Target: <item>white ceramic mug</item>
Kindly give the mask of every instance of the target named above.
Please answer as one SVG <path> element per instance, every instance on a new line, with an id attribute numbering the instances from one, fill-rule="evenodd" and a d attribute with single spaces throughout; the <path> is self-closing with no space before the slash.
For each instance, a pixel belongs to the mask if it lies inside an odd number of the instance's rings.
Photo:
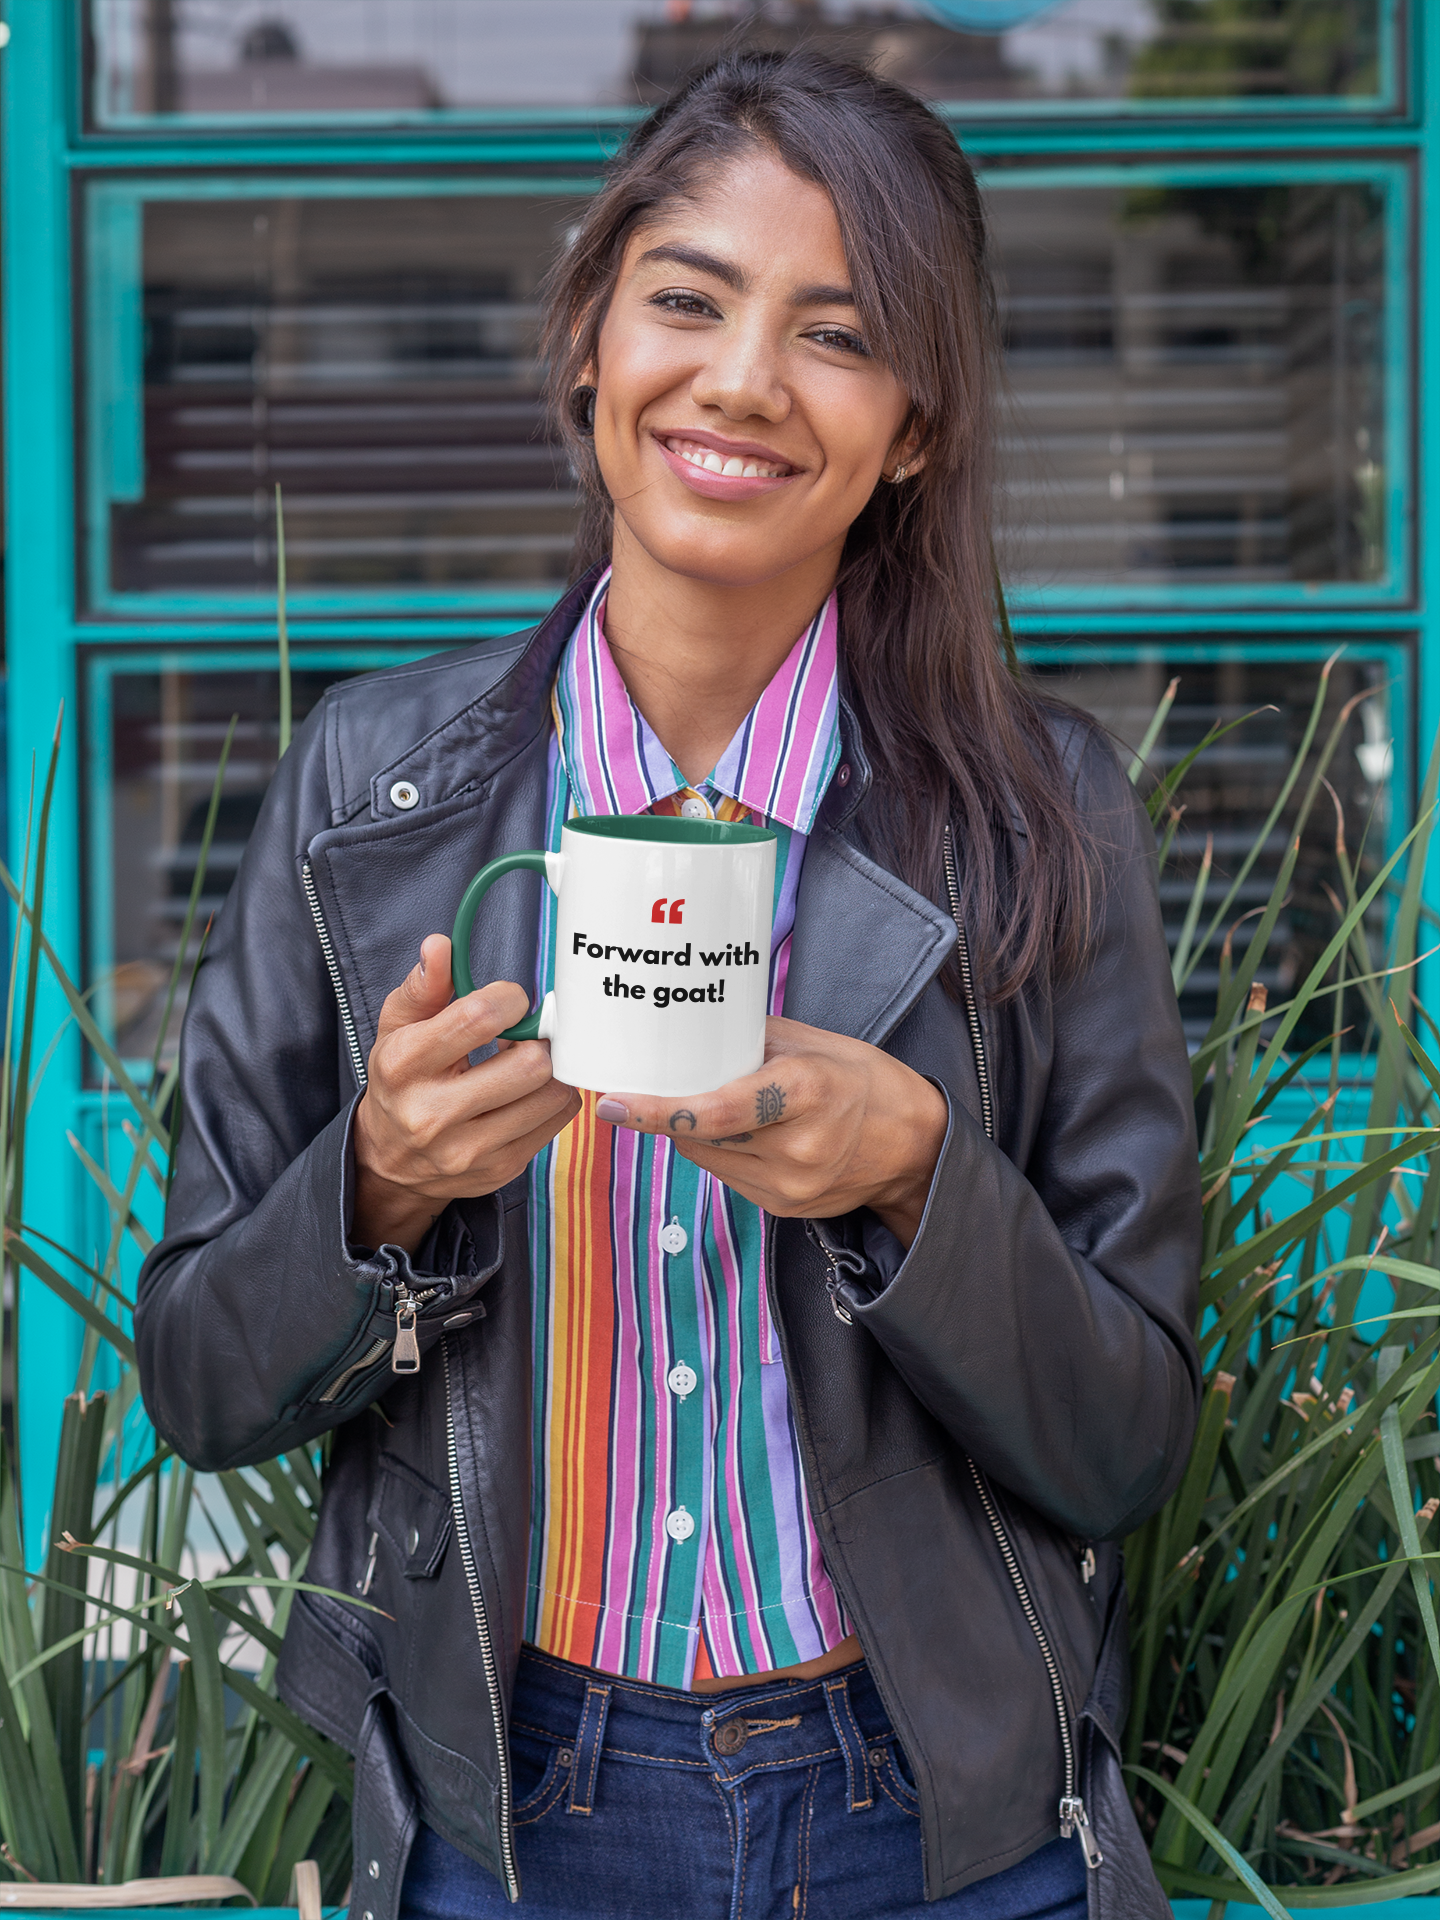
<path id="1" fill-rule="evenodd" d="M 559 853 L 523 852 L 493 860 L 473 878 L 462 900 L 453 930 L 452 973 L 457 996 L 473 991 L 468 948 L 477 909 L 486 890 L 505 873 L 518 868 L 541 871 L 558 899 L 555 986 L 539 1007 L 501 1037 L 549 1039 L 555 1077 L 577 1087 L 664 1096 L 707 1092 L 763 1065 L 777 837 L 770 830 L 737 823 L 643 815 L 574 819 L 563 825 Z"/>

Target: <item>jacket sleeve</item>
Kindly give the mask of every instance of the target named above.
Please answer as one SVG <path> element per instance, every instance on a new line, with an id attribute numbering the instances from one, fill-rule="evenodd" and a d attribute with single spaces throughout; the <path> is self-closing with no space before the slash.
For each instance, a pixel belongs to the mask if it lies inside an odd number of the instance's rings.
<path id="1" fill-rule="evenodd" d="M 390 1358 L 396 1284 L 438 1288 L 429 1317 L 449 1311 L 499 1265 L 502 1214 L 495 1196 L 451 1208 L 413 1265 L 398 1247 L 371 1252 L 350 1246 L 350 1132 L 357 1096 L 348 1092 L 336 1001 L 302 881 L 305 850 L 313 834 L 331 823 L 325 772 L 322 702 L 299 732 L 273 781 L 193 985 L 182 1032 L 178 1131 L 164 1236 L 144 1262 L 138 1282 L 135 1334 L 143 1397 L 154 1426 L 185 1461 L 212 1471 L 262 1460 L 307 1441 L 367 1405 Z M 388 1345 L 328 1400 L 320 1396 L 382 1340 Z M 426 1255 L 446 1271 L 426 1272 Z"/>
<path id="2" fill-rule="evenodd" d="M 1125 1535 L 1164 1503 L 1184 1470 L 1200 1400 L 1200 1366 L 1194 1335 L 1201 1243 L 1200 1189 L 1191 1077 L 1160 916 L 1153 832 L 1143 807 L 1105 742 L 1090 734 L 1081 756 L 1077 792 L 1099 844 L 1099 890 L 1094 945 L 1086 969 L 1052 996 L 1049 1068 L 1026 1165 L 1017 1165 L 956 1100 L 920 1230 L 907 1256 L 876 1222 L 860 1231 L 872 1288 L 852 1282 L 846 1289 L 853 1317 L 874 1335 L 924 1404 L 989 1475 L 1066 1530 L 1086 1540 Z M 1033 1051 L 1046 1024 L 1019 1000 L 991 1013 L 989 1026 L 1027 1026 Z M 996 1104 L 1007 1101 L 1002 1073 Z"/>

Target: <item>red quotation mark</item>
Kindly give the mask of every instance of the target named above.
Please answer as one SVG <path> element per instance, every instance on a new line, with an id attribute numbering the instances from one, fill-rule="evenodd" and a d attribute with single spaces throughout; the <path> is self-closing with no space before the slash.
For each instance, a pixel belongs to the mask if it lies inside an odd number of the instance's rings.
<path id="1" fill-rule="evenodd" d="M 684 924 L 682 910 L 685 904 L 684 897 L 669 902 L 669 924 L 674 925 Z M 667 899 L 663 897 L 654 902 L 651 915 L 652 923 L 665 924 Z"/>

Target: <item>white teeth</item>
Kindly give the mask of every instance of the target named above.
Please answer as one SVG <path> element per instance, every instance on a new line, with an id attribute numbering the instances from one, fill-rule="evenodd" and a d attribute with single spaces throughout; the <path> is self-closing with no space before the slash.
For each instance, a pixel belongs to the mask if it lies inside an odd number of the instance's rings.
<path id="1" fill-rule="evenodd" d="M 728 477 L 778 477 L 787 471 L 784 467 L 731 456 L 727 458 L 694 443 L 679 440 L 665 442 L 671 452 L 697 468 Z"/>

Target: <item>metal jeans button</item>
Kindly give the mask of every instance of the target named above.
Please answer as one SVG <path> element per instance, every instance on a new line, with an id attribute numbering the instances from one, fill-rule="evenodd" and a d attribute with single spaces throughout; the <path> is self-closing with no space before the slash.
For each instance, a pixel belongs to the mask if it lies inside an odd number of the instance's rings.
<path id="1" fill-rule="evenodd" d="M 712 1736 L 712 1742 L 717 1753 L 727 1756 L 738 1754 L 746 1744 L 749 1736 L 747 1725 L 743 1719 L 736 1718 L 724 1722 L 716 1728 Z"/>

